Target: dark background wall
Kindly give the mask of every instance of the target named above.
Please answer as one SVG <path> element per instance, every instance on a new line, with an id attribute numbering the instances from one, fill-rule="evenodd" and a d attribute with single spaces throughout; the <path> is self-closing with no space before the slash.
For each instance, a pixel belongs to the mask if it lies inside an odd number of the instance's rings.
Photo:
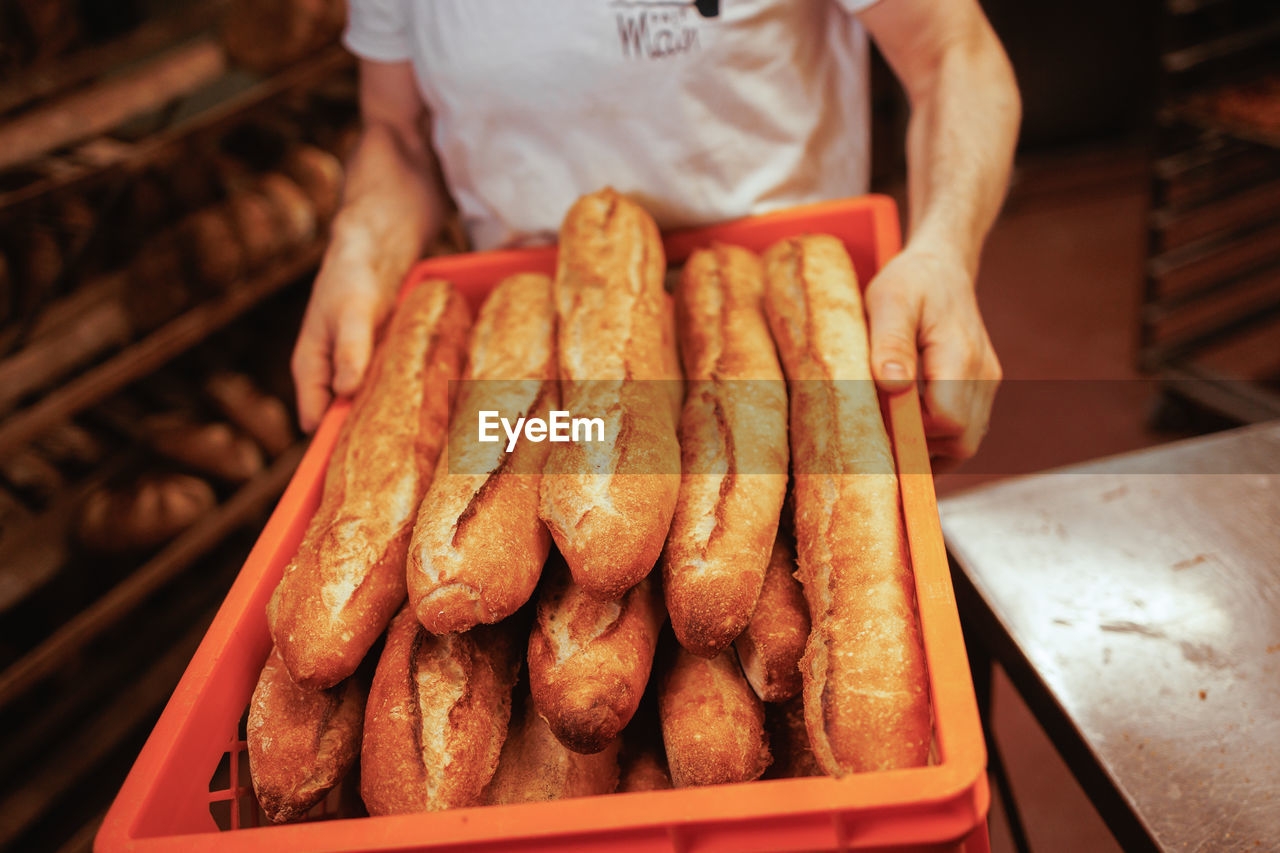
<path id="1" fill-rule="evenodd" d="M 1150 127 L 1158 90 L 1161 0 L 985 0 L 981 4 L 1010 56 L 1022 93 L 1024 117 L 1019 146 L 1023 152 L 1065 147 L 1079 147 L 1119 139 L 1142 139 Z M 883 190 L 902 180 L 906 170 L 903 143 L 907 113 L 906 99 L 889 69 L 877 53 L 873 60 L 873 186 Z"/>
<path id="2" fill-rule="evenodd" d="M 1148 125 L 1157 89 L 1160 0 L 1030 0 L 986 0 L 982 5 L 1011 58 L 1022 91 L 1024 114 L 1021 142 L 1023 149 L 1086 142 L 1112 136 L 1142 132 Z"/>

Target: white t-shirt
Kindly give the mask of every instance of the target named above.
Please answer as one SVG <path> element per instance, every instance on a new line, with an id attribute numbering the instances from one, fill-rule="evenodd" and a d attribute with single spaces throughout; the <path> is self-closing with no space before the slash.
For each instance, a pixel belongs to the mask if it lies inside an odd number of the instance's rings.
<path id="1" fill-rule="evenodd" d="M 564 213 L 578 196 L 609 185 L 643 203 L 663 228 L 705 224 L 803 203 L 864 193 L 868 183 L 867 39 L 853 14 L 876 0 L 522 0 L 350 0 L 345 44 L 358 56 L 384 62 L 411 60 L 432 121 L 432 143 L 476 249 L 552 241 Z"/>

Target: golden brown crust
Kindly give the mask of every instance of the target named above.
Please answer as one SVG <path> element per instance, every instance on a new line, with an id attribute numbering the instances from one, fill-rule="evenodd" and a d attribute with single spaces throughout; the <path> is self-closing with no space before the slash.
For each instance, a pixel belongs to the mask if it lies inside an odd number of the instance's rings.
<path id="1" fill-rule="evenodd" d="M 784 240 L 765 253 L 767 275 L 766 308 L 790 386 L 790 428 L 795 487 L 795 526 L 800 573 L 814 626 L 801 664 L 807 725 L 815 756 L 829 774 L 922 765 L 927 759 L 931 735 L 927 677 L 914 606 L 914 584 L 906 550 L 893 459 L 870 372 L 867 333 L 859 289 L 846 250 L 834 237 L 812 236 Z"/>
<path id="2" fill-rule="evenodd" d="M 352 673 L 406 597 L 405 559 L 415 515 L 444 440 L 451 395 L 459 372 L 468 325 L 467 308 L 449 284 L 434 279 L 418 286 L 401 304 L 359 390 L 327 468 L 321 503 L 268 606 L 269 629 L 296 682 L 315 688 L 331 686 Z"/>
<path id="3" fill-rule="evenodd" d="M 770 763 L 768 739 L 764 729 L 764 707 L 741 673 L 734 650 L 730 647 L 712 659 L 695 656 L 678 646 L 658 696 L 663 738 L 673 784 L 677 787 L 742 782 L 757 779 Z"/>
<path id="4" fill-rule="evenodd" d="M 614 600 L 648 574 L 658 559 L 675 509 L 680 465 L 670 382 L 680 379 L 670 373 L 676 363 L 664 332 L 664 254 L 655 223 L 641 208 L 608 188 L 577 200 L 562 223 L 554 291 L 557 313 L 557 341 L 563 408 L 575 416 L 604 419 L 604 441 L 563 443 L 553 446 L 541 487 L 540 513 L 579 584 L 602 600 Z"/>
<path id="5" fill-rule="evenodd" d="M 783 702 L 797 695 L 801 689 L 801 674 L 799 665 L 810 631 L 810 619 L 802 585 L 795 577 L 796 558 L 788 536 L 780 533 L 773 547 L 761 594 L 746 630 L 736 639 L 735 644 L 746 678 L 759 697 L 766 702 Z"/>
<path id="6" fill-rule="evenodd" d="M 574 583 L 561 562 L 554 559 L 546 568 L 528 648 L 529 676 L 533 702 L 557 738 L 567 747 L 577 752 L 592 753 L 605 749 L 628 723 L 638 706 L 649 677 L 659 631 L 664 620 L 660 596 L 651 579 L 646 578 L 616 602 L 602 602 Z"/>
<path id="7" fill-rule="evenodd" d="M 513 725 L 504 744 L 497 769 L 483 799 L 490 804 L 537 802 L 612 793 L 617 786 L 619 775 L 618 759 L 619 743 L 616 739 L 598 753 L 586 755 L 569 750 L 555 738 L 531 701 L 526 701 L 519 725 Z"/>
<path id="8" fill-rule="evenodd" d="M 682 354 L 688 387 L 679 426 L 683 471 L 677 506 L 662 558 L 666 602 L 677 639 L 692 653 L 710 657 L 726 647 L 746 626 L 759 596 L 777 527 L 787 480 L 787 409 L 783 376 L 762 309 L 763 272 L 756 255 L 739 247 L 719 244 L 694 252 L 687 262 L 675 297 Z"/>
<path id="9" fill-rule="evenodd" d="M 374 676 L 368 704 L 361 759 L 361 796 L 372 815 L 412 813 L 478 805 L 495 771 L 509 723 L 512 689 L 518 668 L 517 648 L 505 627 L 482 626 L 464 634 L 435 636 L 423 630 L 407 606 L 393 620 Z"/>
<path id="10" fill-rule="evenodd" d="M 246 733 L 250 770 L 256 797 L 269 818 L 277 823 L 299 820 L 347 774 L 359 753 L 366 694 L 356 676 L 329 690 L 314 691 L 295 685 L 274 648 L 261 674 L 250 702 Z"/>
<path id="11" fill-rule="evenodd" d="M 411 605 L 422 625 L 435 634 L 466 630 L 477 624 L 498 622 L 513 613 L 531 597 L 550 548 L 550 534 L 538 516 L 538 485 L 551 443 L 522 440 L 507 454 L 505 434 L 494 444 L 476 441 L 479 412 L 497 411 L 514 422 L 519 415 L 545 418 L 557 405 L 550 278 L 540 274 L 520 274 L 500 283 L 483 305 L 472 334 L 468 366 L 456 400 L 449 441 L 436 465 L 436 474 L 418 512 L 408 556 L 407 575 Z"/>

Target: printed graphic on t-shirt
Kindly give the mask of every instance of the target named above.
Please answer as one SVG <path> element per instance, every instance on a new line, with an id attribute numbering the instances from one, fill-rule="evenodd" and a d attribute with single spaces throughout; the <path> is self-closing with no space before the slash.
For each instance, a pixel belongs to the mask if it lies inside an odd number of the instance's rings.
<path id="1" fill-rule="evenodd" d="M 630 59 L 661 59 L 691 52 L 700 48 L 699 34 L 704 22 L 719 17 L 720 0 L 611 0 L 611 4 L 616 10 L 616 22 L 623 56 Z"/>

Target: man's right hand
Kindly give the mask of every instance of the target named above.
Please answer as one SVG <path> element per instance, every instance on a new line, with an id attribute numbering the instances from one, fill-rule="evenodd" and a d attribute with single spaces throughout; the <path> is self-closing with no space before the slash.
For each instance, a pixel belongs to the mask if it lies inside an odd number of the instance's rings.
<path id="1" fill-rule="evenodd" d="M 368 259 L 356 253 L 334 245 L 327 254 L 313 288 L 293 354 L 291 365 L 297 394 L 299 420 L 303 431 L 313 432 L 334 397 L 353 395 L 363 381 L 373 349 L 377 330 L 390 310 L 393 294 L 386 292 Z"/>
<path id="2" fill-rule="evenodd" d="M 436 178 L 437 165 L 422 131 L 429 121 L 409 62 L 384 63 L 360 60 L 360 102 L 363 132 L 347 167 L 342 204 L 331 225 L 331 239 L 309 301 L 292 359 L 300 425 L 307 433 L 314 430 L 334 397 L 353 395 L 365 378 L 377 331 L 391 309 L 400 280 L 438 230 L 443 219 L 444 192 Z"/>

